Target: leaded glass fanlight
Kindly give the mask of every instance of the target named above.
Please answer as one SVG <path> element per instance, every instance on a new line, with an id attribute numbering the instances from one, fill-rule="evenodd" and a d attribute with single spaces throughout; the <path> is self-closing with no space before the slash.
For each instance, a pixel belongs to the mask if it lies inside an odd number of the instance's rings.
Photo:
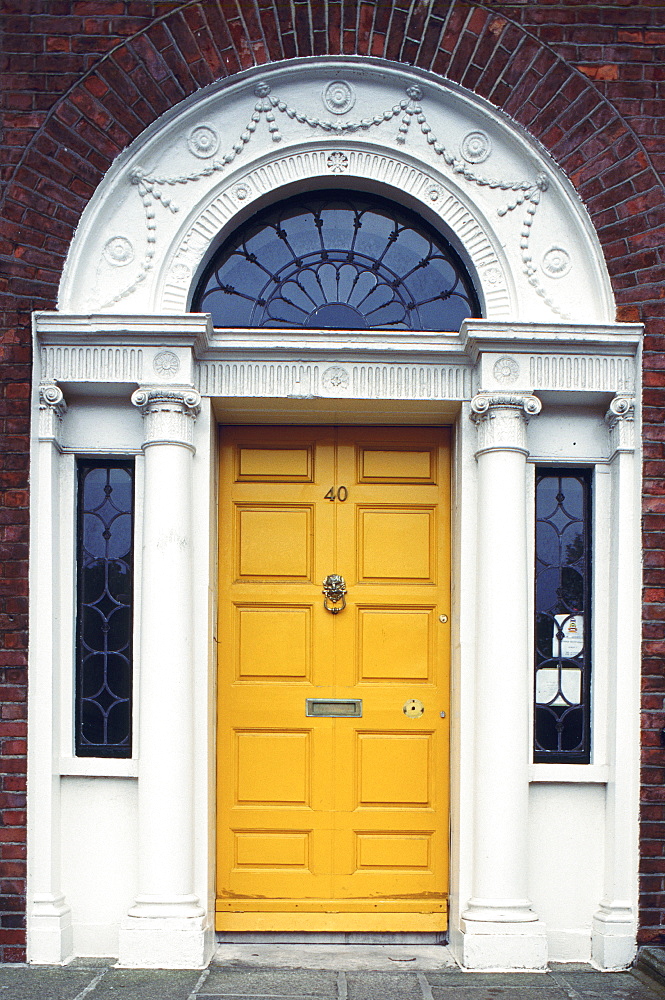
<path id="1" fill-rule="evenodd" d="M 214 327 L 253 327 L 422 330 L 458 330 L 463 318 L 481 315 L 473 286 L 460 258 L 439 232 L 413 213 L 385 199 L 363 193 L 328 191 L 307 193 L 273 205 L 253 216 L 222 245 L 204 272 L 194 297 L 193 310 L 211 313 Z"/>

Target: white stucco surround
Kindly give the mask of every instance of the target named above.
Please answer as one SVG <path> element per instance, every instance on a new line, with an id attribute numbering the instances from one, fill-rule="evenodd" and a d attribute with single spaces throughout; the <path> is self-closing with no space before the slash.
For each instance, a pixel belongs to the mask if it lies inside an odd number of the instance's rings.
<path id="1" fill-rule="evenodd" d="M 300 60 L 262 67 L 206 88 L 158 120 L 117 159 L 82 216 L 67 262 L 57 312 L 35 314 L 35 352 L 30 681 L 29 831 L 29 955 L 32 962 L 62 962 L 75 955 L 117 955 L 126 966 L 202 967 L 212 954 L 214 887 L 216 432 L 218 422 L 451 423 L 455 429 L 452 641 L 451 948 L 467 968 L 541 968 L 550 960 L 590 960 L 603 969 L 629 964 L 635 949 L 638 852 L 639 530 L 639 327 L 615 323 L 611 287 L 597 238 L 575 190 L 544 151 L 503 114 L 461 88 L 409 67 L 361 58 Z M 326 186 L 376 191 L 419 212 L 455 244 L 476 283 L 485 318 L 466 321 L 458 333 L 213 330 L 208 317 L 187 312 L 197 277 L 222 238 L 261 206 L 301 190 Z M 135 747 L 131 762 L 75 758 L 73 748 L 75 456 L 137 455 Z M 594 469 L 593 757 L 590 765 L 530 765 L 532 681 L 533 488 L 535 463 Z"/>

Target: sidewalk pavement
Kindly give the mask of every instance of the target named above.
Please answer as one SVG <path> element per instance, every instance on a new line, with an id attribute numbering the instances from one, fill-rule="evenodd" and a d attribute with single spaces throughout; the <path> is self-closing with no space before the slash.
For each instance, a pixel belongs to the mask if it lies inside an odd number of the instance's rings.
<path id="1" fill-rule="evenodd" d="M 463 972 L 451 964 L 446 948 L 439 969 L 431 968 L 433 948 L 348 945 L 321 950 L 319 960 L 312 946 L 221 946 L 209 968 L 201 971 L 120 970 L 104 960 L 77 961 L 64 967 L 17 965 L 0 965 L 0 1000 L 223 1000 L 381 1000 L 546 1000 L 661 1000 L 665 994 L 644 984 L 631 973 L 601 973 L 583 965 L 552 965 L 547 973 L 480 974 Z M 307 954 L 301 963 L 297 956 Z"/>

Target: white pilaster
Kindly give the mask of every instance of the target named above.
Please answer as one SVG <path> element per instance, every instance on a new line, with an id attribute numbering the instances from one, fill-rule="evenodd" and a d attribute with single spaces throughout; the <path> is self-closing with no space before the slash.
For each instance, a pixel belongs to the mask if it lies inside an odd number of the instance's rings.
<path id="1" fill-rule="evenodd" d="M 29 731 L 40 735 L 30 743 L 28 778 L 30 793 L 30 894 L 28 908 L 30 931 L 29 960 L 36 963 L 59 964 L 71 957 L 73 950 L 73 939 L 71 911 L 60 889 L 60 779 L 57 766 L 59 755 L 55 722 L 58 716 L 58 645 L 56 638 L 59 620 L 59 595 L 57 580 L 59 561 L 59 431 L 66 406 L 62 391 L 53 380 L 40 383 L 37 470 L 37 483 L 32 483 L 39 500 L 33 527 L 32 567 L 37 567 L 31 578 L 32 606 L 39 608 L 39 627 L 31 631 L 31 677 L 29 693 Z"/>
<path id="2" fill-rule="evenodd" d="M 635 483 L 634 397 L 619 393 L 612 401 L 606 417 L 609 431 L 611 488 L 611 510 L 610 573 L 614 584 L 611 588 L 609 616 L 609 681 L 608 728 L 610 735 L 608 750 L 610 769 L 606 801 L 604 894 L 592 921 L 592 963 L 603 970 L 624 968 L 632 964 L 636 949 L 635 887 L 638 839 L 636 790 L 639 786 L 638 733 L 639 706 L 635 677 L 639 675 L 639 566 L 637 560 L 639 549 L 639 525 Z"/>
<path id="3" fill-rule="evenodd" d="M 142 609 L 140 644 L 139 745 L 138 807 L 139 811 L 139 892 L 120 929 L 119 965 L 133 967 L 190 968 L 204 967 L 211 957 L 212 937 L 204 911 L 194 891 L 193 752 L 194 719 L 193 710 L 192 603 L 192 487 L 193 427 L 201 400 L 192 387 L 139 388 L 131 400 L 142 411 L 145 423 L 145 488 L 143 504 L 143 547 L 141 567 Z"/>
<path id="4" fill-rule="evenodd" d="M 462 915 L 463 966 L 475 969 L 543 968 L 547 960 L 545 929 L 527 899 L 529 714 L 531 704 L 529 647 L 526 482 L 526 426 L 528 416 L 540 413 L 540 400 L 527 393 L 493 394 L 481 392 L 471 401 L 472 417 L 477 424 L 478 502 L 478 546 L 476 628 L 476 693 L 475 716 L 473 895 Z"/>

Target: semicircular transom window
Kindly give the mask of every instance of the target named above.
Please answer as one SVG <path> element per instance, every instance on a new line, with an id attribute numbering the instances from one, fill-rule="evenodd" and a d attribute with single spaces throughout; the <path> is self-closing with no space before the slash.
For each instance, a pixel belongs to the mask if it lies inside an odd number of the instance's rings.
<path id="1" fill-rule="evenodd" d="M 481 315 L 470 277 L 457 253 L 436 230 L 413 213 L 385 199 L 355 192 L 330 191 L 309 193 L 275 204 L 253 216 L 220 247 L 197 286 L 192 309 L 211 313 L 214 327 L 266 327 L 335 329 L 458 330 L 463 318 Z"/>

